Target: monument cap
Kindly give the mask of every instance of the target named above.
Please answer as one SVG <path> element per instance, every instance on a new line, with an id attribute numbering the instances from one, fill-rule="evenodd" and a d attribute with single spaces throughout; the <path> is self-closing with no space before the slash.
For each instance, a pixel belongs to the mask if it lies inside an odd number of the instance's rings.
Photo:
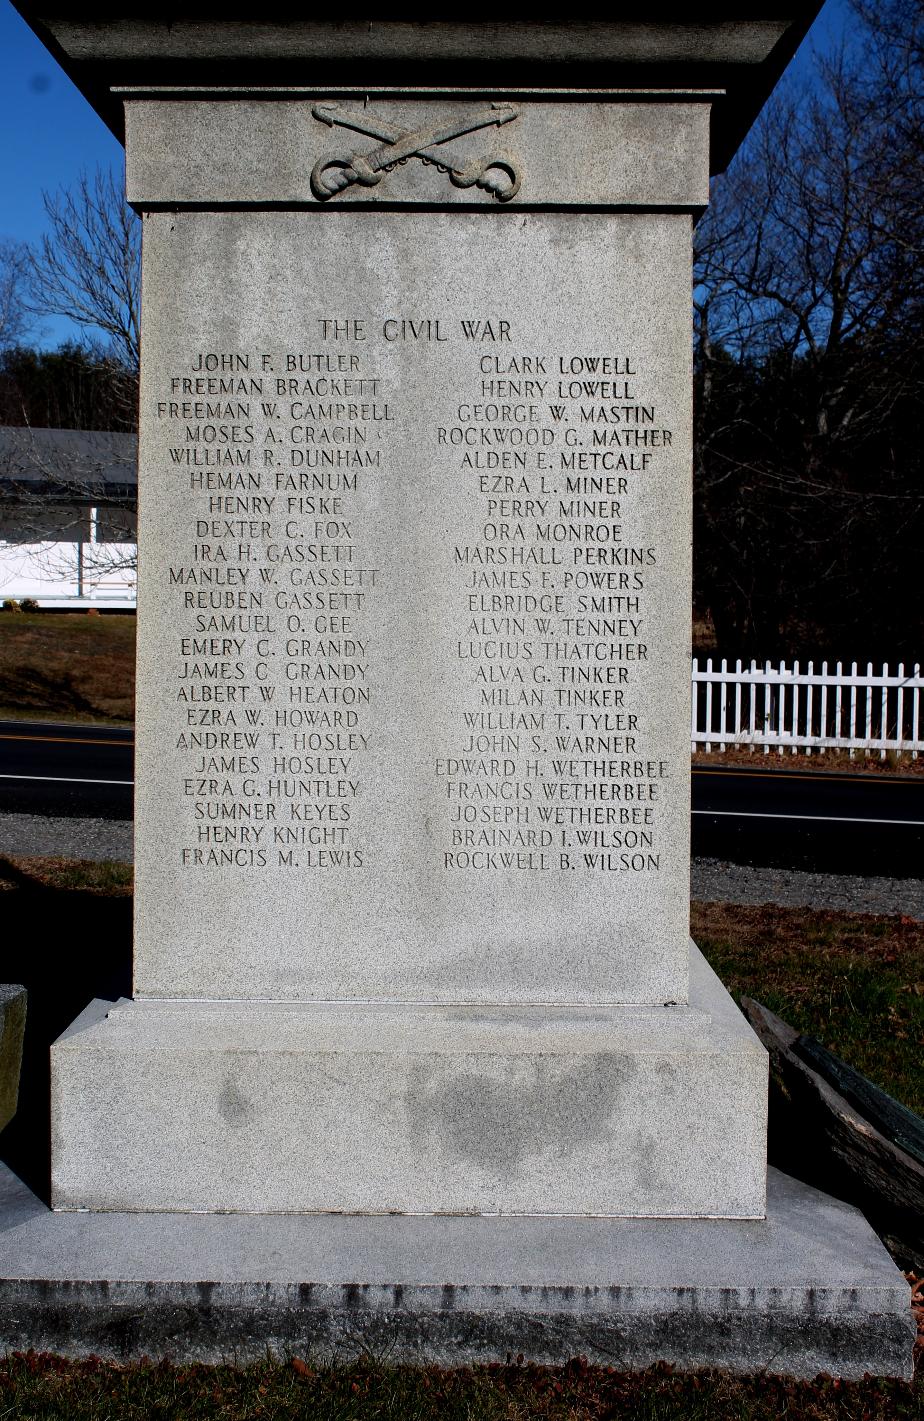
<path id="1" fill-rule="evenodd" d="M 711 172 L 720 172 L 728 164 L 818 12 L 819 0 L 792 1 L 782 6 L 649 4 L 644 19 L 578 17 L 541 21 L 501 12 L 435 21 L 379 18 L 290 19 L 290 11 L 266 6 L 258 19 L 227 19 L 224 7 L 200 5 L 166 18 L 162 5 L 88 6 L 80 15 L 51 13 L 35 3 L 16 3 L 19 11 L 117 137 L 124 139 L 122 93 L 126 88 L 225 89 L 240 97 L 242 90 L 331 87 L 467 87 L 530 90 L 638 90 L 653 98 L 653 91 L 712 91 Z"/>

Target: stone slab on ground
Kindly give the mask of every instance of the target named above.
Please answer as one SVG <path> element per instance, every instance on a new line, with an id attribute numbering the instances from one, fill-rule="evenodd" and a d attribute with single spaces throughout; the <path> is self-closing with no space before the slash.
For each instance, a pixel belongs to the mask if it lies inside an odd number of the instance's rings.
<path id="1" fill-rule="evenodd" d="M 41 1349 L 72 1356 L 218 1361 L 298 1354 L 347 1360 L 369 1350 L 390 1360 L 458 1365 L 503 1360 L 510 1351 L 550 1365 L 580 1354 L 597 1363 L 637 1369 L 662 1359 L 684 1367 L 711 1365 L 802 1376 L 910 1375 L 913 1339 L 908 1286 L 859 1211 L 771 1170 L 766 1221 L 699 1221 L 314 1215 L 53 1213 L 4 1167 L 0 1167 L 0 1350 Z"/>
<path id="2" fill-rule="evenodd" d="M 376 1002 L 94 1001 L 52 1047 L 52 1200 L 59 1209 L 286 1212 L 537 1214 L 762 1217 L 765 1207 L 767 1055 L 713 971 L 690 944 L 690 1006 L 497 1006 Z"/>

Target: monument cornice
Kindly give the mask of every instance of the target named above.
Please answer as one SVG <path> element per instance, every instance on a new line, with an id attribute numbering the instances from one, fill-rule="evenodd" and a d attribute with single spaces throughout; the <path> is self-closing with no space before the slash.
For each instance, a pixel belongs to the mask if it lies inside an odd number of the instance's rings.
<path id="1" fill-rule="evenodd" d="M 726 166 L 820 7 L 818 0 L 795 0 L 781 10 L 715 4 L 698 6 L 694 20 L 687 5 L 650 5 L 644 20 L 577 18 L 552 23 L 499 15 L 435 21 L 369 19 L 292 21 L 270 12 L 254 20 L 228 19 L 214 7 L 202 6 L 174 17 L 150 6 L 90 7 L 77 17 L 25 2 L 16 6 L 120 141 L 123 136 L 122 100 L 116 89 L 162 85 L 257 90 L 266 85 L 316 89 L 390 88 L 508 90 L 722 90 L 713 115 L 711 171 L 720 171 Z"/>
<path id="2" fill-rule="evenodd" d="M 540 100 L 513 92 L 457 90 L 261 90 L 196 88 L 183 91 L 147 87 L 119 90 L 125 105 L 128 200 L 140 211 L 187 208 L 338 208 L 385 204 L 444 208 L 466 206 L 484 211 L 569 208 L 590 211 L 654 211 L 701 214 L 707 202 L 710 110 L 715 93 L 658 92 L 656 103 L 643 94 L 582 91 L 579 103 L 567 92 L 547 90 Z"/>

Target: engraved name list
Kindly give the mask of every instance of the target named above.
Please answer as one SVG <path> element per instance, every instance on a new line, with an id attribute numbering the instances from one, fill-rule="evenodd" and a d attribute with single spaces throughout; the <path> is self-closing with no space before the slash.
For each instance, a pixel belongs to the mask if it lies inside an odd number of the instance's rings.
<path id="1" fill-rule="evenodd" d="M 304 350 L 195 351 L 154 386 L 152 416 L 168 488 L 177 490 L 174 552 L 165 573 L 175 634 L 170 685 L 181 819 L 175 849 L 183 869 L 365 870 L 372 863 L 390 811 L 379 786 L 371 797 L 369 767 L 396 722 L 383 697 L 383 627 L 413 622 L 414 609 L 386 609 L 398 597 L 379 545 L 380 506 L 396 499 L 404 522 L 434 525 L 415 578 L 440 589 L 439 614 L 428 632 L 440 670 L 435 736 L 407 736 L 406 753 L 420 755 L 426 852 L 444 873 L 658 873 L 663 863 L 658 820 L 670 774 L 649 709 L 645 674 L 660 652 L 651 634 L 647 601 L 661 570 L 661 551 L 645 517 L 646 486 L 673 445 L 669 417 L 647 391 L 645 365 L 629 350 L 554 349 L 521 338 L 512 319 L 387 315 L 380 318 L 316 316 Z M 424 420 L 403 394 L 394 374 L 403 360 L 431 370 L 434 396 Z M 426 489 L 405 474 L 411 446 L 429 467 Z"/>

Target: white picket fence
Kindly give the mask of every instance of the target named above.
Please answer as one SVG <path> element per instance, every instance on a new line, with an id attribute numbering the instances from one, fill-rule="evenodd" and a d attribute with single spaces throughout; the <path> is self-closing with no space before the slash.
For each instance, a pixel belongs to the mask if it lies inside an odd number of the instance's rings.
<path id="1" fill-rule="evenodd" d="M 812 753 L 835 749 L 885 757 L 890 752 L 916 757 L 924 748 L 924 724 L 922 720 L 924 680 L 919 663 L 909 671 L 900 663 L 893 673 L 885 663 L 878 673 L 869 662 L 864 672 L 854 662 L 846 671 L 840 661 L 831 669 L 826 661 L 817 668 L 812 661 L 802 670 L 799 663 L 774 665 L 706 660 L 704 668 L 693 658 L 691 740 L 693 750 L 704 747 L 707 752 L 740 746 L 756 749 Z"/>

